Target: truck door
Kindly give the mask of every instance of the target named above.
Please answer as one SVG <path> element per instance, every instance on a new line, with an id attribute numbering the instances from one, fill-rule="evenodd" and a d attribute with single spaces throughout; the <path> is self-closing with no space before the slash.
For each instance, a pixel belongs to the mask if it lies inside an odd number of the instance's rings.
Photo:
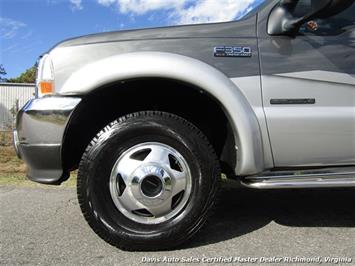
<path id="1" fill-rule="evenodd" d="M 340 12 L 330 17 L 322 19 L 316 19 L 304 25 L 296 37 L 280 36 L 271 36 L 267 34 L 267 27 L 268 15 L 277 1 L 265 9 L 268 14 L 261 14 L 258 26 L 260 57 L 261 64 L 263 101 L 275 165 L 277 167 L 343 165 L 355 165 L 355 4 Z M 311 0 L 300 0 L 294 12 L 300 14 L 307 12 Z"/>

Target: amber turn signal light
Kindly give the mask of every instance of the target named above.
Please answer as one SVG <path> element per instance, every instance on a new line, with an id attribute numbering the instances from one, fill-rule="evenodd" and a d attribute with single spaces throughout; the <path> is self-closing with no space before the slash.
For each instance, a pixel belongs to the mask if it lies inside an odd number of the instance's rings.
<path id="1" fill-rule="evenodd" d="M 49 81 L 41 81 L 39 85 L 41 94 L 52 94 L 54 91 L 54 86 L 53 82 Z"/>

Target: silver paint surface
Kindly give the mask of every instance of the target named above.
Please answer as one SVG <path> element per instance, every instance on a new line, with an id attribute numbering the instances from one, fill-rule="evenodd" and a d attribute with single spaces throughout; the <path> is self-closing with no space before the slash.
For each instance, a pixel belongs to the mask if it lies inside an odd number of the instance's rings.
<path id="1" fill-rule="evenodd" d="M 253 174 L 264 170 L 263 146 L 259 123 L 251 106 L 243 94 L 233 82 L 221 72 L 209 65 L 198 60 L 188 57 L 175 54 L 155 52 L 141 52 L 137 53 L 125 54 L 103 59 L 80 69 L 76 72 L 66 81 L 61 90 L 62 94 L 70 95 L 83 94 L 87 93 L 97 88 L 114 81 L 132 79 L 136 77 L 154 77 L 167 78 L 183 81 L 201 88 L 211 95 L 222 105 L 227 116 L 229 118 L 235 133 L 235 139 L 238 146 L 238 159 L 236 173 L 241 174 Z M 175 67 L 166 67 L 172 65 Z"/>
<path id="2" fill-rule="evenodd" d="M 355 165 L 355 31 L 355 27 L 348 27 L 346 31 L 336 36 L 324 36 L 313 34 L 300 34 L 294 38 L 283 36 L 270 36 L 266 34 L 266 30 L 269 12 L 277 1 L 273 2 L 260 13 L 258 25 L 258 37 L 262 77 L 262 90 L 263 102 L 269 131 L 275 166 L 280 167 L 292 167 L 342 165 Z M 270 105 L 270 99 L 296 99 L 298 98 L 316 99 L 314 105 L 301 104 L 289 105 Z"/>

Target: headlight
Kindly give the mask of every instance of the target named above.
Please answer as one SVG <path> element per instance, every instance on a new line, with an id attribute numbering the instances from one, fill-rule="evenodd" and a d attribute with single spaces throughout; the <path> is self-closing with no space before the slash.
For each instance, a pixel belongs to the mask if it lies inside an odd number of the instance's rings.
<path id="1" fill-rule="evenodd" d="M 52 94 L 55 92 L 54 85 L 54 73 L 52 61 L 49 55 L 45 54 L 39 61 L 37 71 L 36 85 L 37 87 L 37 97 L 41 97 L 45 95 Z"/>

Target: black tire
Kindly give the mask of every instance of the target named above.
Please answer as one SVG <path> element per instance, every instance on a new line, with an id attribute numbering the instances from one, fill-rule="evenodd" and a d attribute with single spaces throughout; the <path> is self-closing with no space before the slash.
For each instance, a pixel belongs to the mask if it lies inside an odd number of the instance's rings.
<path id="1" fill-rule="evenodd" d="M 202 227 L 215 204 L 215 199 L 220 183 L 220 169 L 216 154 L 205 136 L 197 128 L 187 121 L 172 114 L 153 111 L 146 111 L 128 115 L 120 118 L 104 128 L 91 142 L 82 157 L 79 167 L 77 186 L 78 199 L 84 217 L 93 230 L 105 241 L 123 250 L 164 250 L 176 247 L 192 237 Z M 191 193 L 183 210 L 170 219 L 158 224 L 143 224 L 132 220 L 123 215 L 114 204 L 110 194 L 109 183 L 111 170 L 119 156 L 132 146 L 142 143 L 154 141 L 163 143 L 179 151 L 185 158 L 191 173 Z"/>

